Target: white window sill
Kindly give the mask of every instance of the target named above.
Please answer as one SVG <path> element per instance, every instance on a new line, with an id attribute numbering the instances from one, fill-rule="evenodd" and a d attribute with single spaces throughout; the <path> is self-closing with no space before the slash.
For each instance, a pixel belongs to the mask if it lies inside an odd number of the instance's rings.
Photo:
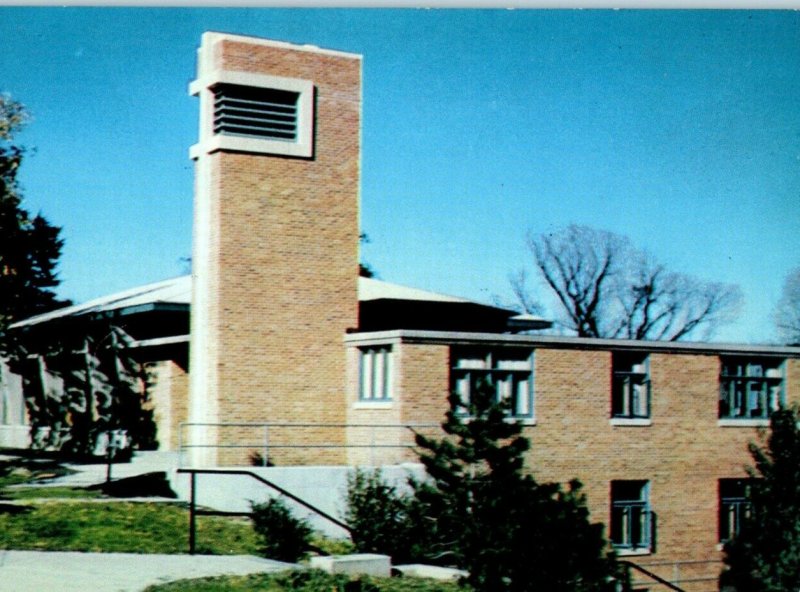
<path id="1" fill-rule="evenodd" d="M 515 421 L 521 425 L 526 426 L 533 426 L 537 425 L 536 419 L 532 418 L 510 418 L 505 421 Z"/>
<path id="2" fill-rule="evenodd" d="M 517 423 L 523 426 L 536 426 L 538 421 L 534 418 L 514 417 L 507 417 L 503 420 L 507 423 Z M 458 415 L 459 420 L 465 423 L 469 423 L 475 419 L 472 416 Z"/>
<path id="3" fill-rule="evenodd" d="M 389 409 L 393 407 L 393 400 L 377 401 L 369 401 L 361 400 L 354 403 L 353 408 L 356 409 Z"/>
<path id="4" fill-rule="evenodd" d="M 615 549 L 616 555 L 619 557 L 642 556 L 651 555 L 653 551 L 649 548 L 641 548 L 637 549 Z"/>
<path id="5" fill-rule="evenodd" d="M 611 418 L 608 423 L 612 426 L 644 427 L 652 426 L 652 420 L 648 418 Z"/>
<path id="6" fill-rule="evenodd" d="M 718 427 L 769 427 L 770 423 L 769 419 L 718 419 Z"/>

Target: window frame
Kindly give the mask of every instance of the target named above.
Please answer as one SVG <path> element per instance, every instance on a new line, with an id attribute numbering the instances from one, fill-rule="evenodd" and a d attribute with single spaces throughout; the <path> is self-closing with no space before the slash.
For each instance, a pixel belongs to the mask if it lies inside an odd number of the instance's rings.
<path id="1" fill-rule="evenodd" d="M 752 510 L 752 504 L 749 499 L 749 490 L 752 485 L 752 479 L 744 478 L 720 478 L 718 482 L 718 539 L 720 544 L 724 544 L 732 540 L 741 533 L 744 523 L 749 517 Z M 724 485 L 732 488 L 734 487 L 743 489 L 739 495 L 731 495 L 723 490 Z M 731 506 L 726 510 L 725 505 Z"/>
<path id="2" fill-rule="evenodd" d="M 721 356 L 720 361 L 718 415 L 720 420 L 737 422 L 758 421 L 768 421 L 771 413 L 785 404 L 786 360 L 765 357 Z"/>
<path id="3" fill-rule="evenodd" d="M 359 357 L 358 388 L 358 403 L 391 403 L 393 399 L 394 367 L 394 354 L 392 345 L 379 345 L 358 347 Z M 377 385 L 376 380 L 377 375 L 381 377 L 380 389 L 376 389 Z M 365 374 L 368 370 L 369 374 L 369 381 L 365 381 Z M 382 368 L 380 374 L 375 372 L 376 367 Z M 380 365 L 376 366 L 376 359 L 380 359 Z M 365 385 L 369 384 L 368 392 L 365 392 Z"/>
<path id="4" fill-rule="evenodd" d="M 610 506 L 609 539 L 613 548 L 621 554 L 648 554 L 653 552 L 655 518 L 650 501 L 651 484 L 649 480 L 612 480 L 610 484 Z M 638 499 L 630 498 L 619 498 L 620 492 L 615 495 L 615 489 L 619 490 L 624 487 L 639 488 Z M 638 520 L 634 521 L 631 516 L 638 513 Z M 623 526 L 622 532 L 618 532 L 620 522 Z M 635 530 L 639 531 L 637 537 Z"/>
<path id="5" fill-rule="evenodd" d="M 612 352 L 611 419 L 629 421 L 650 420 L 652 416 L 652 387 L 650 371 L 650 354 L 635 352 Z M 641 406 L 641 402 L 638 406 L 634 399 L 637 386 L 643 387 L 644 393 L 644 413 L 636 413 L 635 408 Z M 619 389 L 620 382 L 623 386 L 621 396 L 623 400 L 618 403 Z M 623 385 L 627 383 L 628 387 L 627 392 Z"/>
<path id="6" fill-rule="evenodd" d="M 453 346 L 450 351 L 450 390 L 458 394 L 463 402 L 465 398 L 460 386 L 466 379 L 471 394 L 479 380 L 489 378 L 498 390 L 495 396 L 495 403 L 505 398 L 511 398 L 511 409 L 508 415 L 509 419 L 531 423 L 535 422 L 534 370 L 535 350 L 529 347 L 509 347 Z M 458 365 L 463 360 L 477 360 L 482 359 L 485 367 L 471 367 Z M 524 402 L 520 405 L 519 400 L 519 387 L 523 382 L 527 383 Z M 526 368 L 501 367 L 504 362 L 526 363 Z M 465 410 L 469 400 L 456 411 L 460 417 L 469 418 L 469 413 Z M 499 391 L 502 385 L 511 385 L 505 389 L 507 394 L 504 398 Z M 521 407 L 525 410 L 521 413 L 516 411 Z"/>

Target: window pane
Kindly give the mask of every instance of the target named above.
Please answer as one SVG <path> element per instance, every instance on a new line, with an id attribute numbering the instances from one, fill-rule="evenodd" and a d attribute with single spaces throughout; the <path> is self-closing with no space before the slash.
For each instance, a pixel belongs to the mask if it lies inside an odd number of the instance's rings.
<path id="1" fill-rule="evenodd" d="M 364 399 L 368 399 L 372 398 L 372 385 L 373 363 L 373 357 L 371 351 L 362 351 L 361 356 L 361 375 L 360 398 Z"/>
<path id="2" fill-rule="evenodd" d="M 474 357 L 468 358 L 460 357 L 456 363 L 456 367 L 462 369 L 486 369 L 488 366 L 486 358 Z"/>
<path id="3" fill-rule="evenodd" d="M 517 382 L 515 391 L 516 395 L 514 403 L 514 409 L 515 415 L 522 416 L 531 416 L 532 414 L 530 392 L 530 382 L 526 379 L 522 379 Z"/>
<path id="4" fill-rule="evenodd" d="M 454 390 L 465 404 L 479 392 L 475 387 L 484 382 L 494 385 L 489 394 L 496 401 L 508 401 L 510 416 L 522 415 L 532 417 L 531 393 L 532 389 L 532 353 L 530 349 L 522 348 L 500 348 L 496 349 L 460 348 L 454 347 L 451 354 L 451 383 Z"/>
<path id="5" fill-rule="evenodd" d="M 374 359 L 373 382 L 372 397 L 377 399 L 384 398 L 384 374 L 385 352 L 384 350 L 378 350 L 373 353 Z"/>
<path id="6" fill-rule="evenodd" d="M 528 358 L 520 360 L 506 359 L 498 360 L 496 366 L 498 369 L 505 370 L 530 370 L 530 360 Z"/>

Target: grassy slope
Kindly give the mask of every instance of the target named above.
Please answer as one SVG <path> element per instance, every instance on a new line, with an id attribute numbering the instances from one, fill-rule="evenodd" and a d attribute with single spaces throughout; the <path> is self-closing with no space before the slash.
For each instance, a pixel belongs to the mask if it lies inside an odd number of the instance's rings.
<path id="1" fill-rule="evenodd" d="M 17 549 L 105 552 L 162 553 L 187 553 L 188 512 L 182 505 L 159 503 L 54 501 L 33 503 L 19 506 L 0 505 L 0 549 Z M 258 545 L 249 521 L 212 517 L 198 517 L 198 552 L 217 554 L 257 554 Z"/>

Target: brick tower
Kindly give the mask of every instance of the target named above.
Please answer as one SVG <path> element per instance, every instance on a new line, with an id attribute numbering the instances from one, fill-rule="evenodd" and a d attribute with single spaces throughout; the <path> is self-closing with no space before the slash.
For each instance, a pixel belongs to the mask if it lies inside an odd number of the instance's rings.
<path id="1" fill-rule="evenodd" d="M 190 150 L 196 171 L 190 366 L 190 422 L 207 424 L 265 422 L 344 422 L 345 355 L 342 338 L 348 328 L 357 326 L 358 224 L 360 145 L 361 57 L 356 55 L 227 34 L 205 33 L 198 54 L 198 76 L 189 89 L 200 98 L 200 142 Z M 187 438 L 195 445 L 217 445 L 259 440 L 249 428 L 191 427 Z M 190 462 L 196 466 L 223 463 L 222 453 L 213 448 L 193 448 Z M 246 463 L 247 450 L 227 451 L 225 462 Z M 322 462 L 322 458 L 293 457 L 285 450 L 281 462 Z"/>

